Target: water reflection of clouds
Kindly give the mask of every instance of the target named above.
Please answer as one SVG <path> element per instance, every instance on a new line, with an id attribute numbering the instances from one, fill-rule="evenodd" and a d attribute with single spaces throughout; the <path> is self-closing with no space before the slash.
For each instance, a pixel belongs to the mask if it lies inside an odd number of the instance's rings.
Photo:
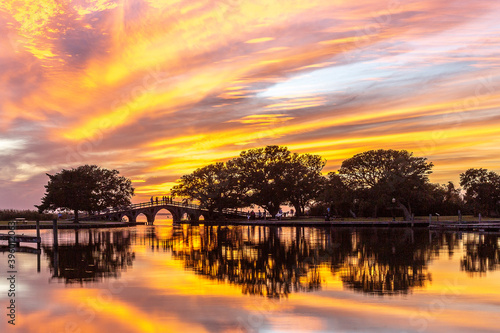
<path id="1" fill-rule="evenodd" d="M 354 231 L 345 229 L 283 228 L 253 227 L 183 227 L 148 228 L 134 233 L 118 231 L 109 232 L 81 231 L 63 234 L 64 243 L 59 246 L 57 257 L 50 244 L 44 247 L 53 276 L 63 278 L 67 282 L 78 282 L 95 281 L 109 277 L 118 277 L 120 272 L 132 266 L 136 250 L 145 258 L 153 252 L 163 252 L 180 261 L 165 261 L 165 265 L 182 267 L 210 279 L 234 284 L 241 287 L 244 293 L 273 297 L 287 296 L 292 292 L 321 290 L 326 275 L 334 274 L 344 287 L 368 293 L 389 294 L 406 293 L 415 288 L 425 288 L 432 277 L 427 266 L 441 253 L 447 253 L 450 258 L 460 249 L 460 243 L 464 244 L 463 256 L 460 264 L 461 269 L 471 274 L 493 271 L 498 267 L 500 249 L 497 236 L 466 234 L 462 240 L 462 234 L 429 232 L 425 230 L 411 229 L 376 230 L 360 229 Z"/>
<path id="2" fill-rule="evenodd" d="M 30 295 L 23 294 L 20 321 L 16 331 L 25 332 L 171 332 L 296 331 L 344 331 L 348 330 L 398 332 L 437 331 L 469 332 L 474 331 L 492 332 L 497 328 L 497 320 L 490 314 L 499 312 L 500 272 L 494 268 L 481 275 L 470 275 L 460 271 L 461 260 L 465 257 L 484 259 L 484 251 L 470 252 L 465 244 L 474 244 L 474 250 L 490 244 L 489 237 L 496 238 L 498 245 L 498 236 L 468 237 L 460 234 L 419 231 L 413 233 L 415 245 L 411 243 L 411 234 L 403 231 L 343 230 L 328 234 L 325 230 L 304 229 L 298 234 L 295 229 L 284 228 L 274 234 L 267 228 L 254 231 L 244 228 L 185 227 L 159 227 L 130 229 L 128 251 L 136 254 L 133 264 L 118 277 L 109 277 L 81 285 L 47 284 L 51 274 L 49 261 L 43 262 L 42 272 L 38 275 L 28 272 L 28 263 L 24 268 L 22 279 L 30 286 Z M 211 260 L 225 266 L 244 259 L 256 267 L 242 271 L 262 273 L 269 281 L 280 281 L 275 272 L 287 272 L 289 267 L 298 270 L 297 276 L 305 287 L 316 280 L 306 273 L 315 272 L 319 277 L 320 287 L 310 292 L 297 292 L 292 287 L 285 297 L 274 298 L 243 294 L 245 279 L 236 280 L 235 270 L 225 269 L 204 270 Z M 358 293 L 346 288 L 345 276 L 352 277 L 352 268 L 365 267 L 366 263 L 400 272 L 401 266 L 432 274 L 432 281 L 426 279 L 422 286 L 401 284 L 410 294 L 397 292 L 388 297 L 386 291 L 365 293 L 369 288 L 360 288 Z M 89 242 L 84 236 L 89 231 L 80 231 L 79 244 Z M 72 231 L 66 233 L 65 244 L 71 246 Z M 26 262 L 36 257 L 25 255 Z M 377 285 L 368 283 L 370 289 Z M 273 256 L 285 258 L 281 261 Z"/>

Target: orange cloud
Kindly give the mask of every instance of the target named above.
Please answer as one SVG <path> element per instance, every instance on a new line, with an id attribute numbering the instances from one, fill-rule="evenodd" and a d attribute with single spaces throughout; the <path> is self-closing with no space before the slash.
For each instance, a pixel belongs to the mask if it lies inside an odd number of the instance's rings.
<path id="1" fill-rule="evenodd" d="M 434 180 L 444 181 L 466 167 L 459 159 L 465 152 L 476 157 L 467 161 L 469 167 L 486 165 L 499 170 L 491 156 L 498 152 L 495 111 L 500 107 L 500 69 L 496 62 L 500 41 L 497 31 L 487 23 L 495 19 L 497 8 L 489 1 L 467 2 L 462 6 L 432 1 L 385 3 L 373 0 L 362 0 L 355 6 L 347 2 L 319 0 L 213 2 L 180 0 L 169 2 L 150 0 L 139 3 L 93 0 L 88 2 L 26 1 L 3 1 L 0 5 L 0 19 L 5 23 L 0 41 L 0 115 L 0 129 L 9 143 L 21 139 L 26 143 L 16 150 L 16 157 L 2 160 L 8 171 L 2 177 L 14 187 L 11 181 L 24 182 L 69 165 L 95 163 L 119 169 L 127 176 L 145 183 L 136 182 L 138 196 L 168 190 L 179 176 L 210 162 L 229 159 L 244 149 L 271 144 L 287 145 L 294 150 L 320 153 L 328 159 L 327 170 L 334 170 L 343 159 L 370 148 L 395 148 L 412 150 L 417 154 L 436 159 Z M 43 187 L 35 191 L 29 205 L 38 203 Z M 273 95 L 268 92 L 280 85 L 287 88 Z M 442 20 L 441 13 L 453 16 L 457 20 Z"/>

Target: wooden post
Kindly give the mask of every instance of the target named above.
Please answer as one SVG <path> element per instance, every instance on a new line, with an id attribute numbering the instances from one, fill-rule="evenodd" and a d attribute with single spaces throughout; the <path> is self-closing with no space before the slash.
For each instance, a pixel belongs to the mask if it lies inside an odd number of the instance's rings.
<path id="1" fill-rule="evenodd" d="M 36 223 L 36 236 L 39 240 L 40 238 L 40 222 L 37 218 Z M 39 242 L 38 244 L 40 244 Z"/>
<path id="2" fill-rule="evenodd" d="M 58 249 L 58 234 L 57 219 L 53 219 L 53 243 L 54 257 L 54 261 L 53 265 L 54 269 L 54 273 L 53 277 L 59 277 L 59 268 Z"/>
<path id="3" fill-rule="evenodd" d="M 479 220 L 479 223 L 481 223 L 481 219 L 482 217 L 480 212 L 478 216 Z"/>
<path id="4" fill-rule="evenodd" d="M 37 272 L 40 272 L 41 270 L 41 247 L 40 228 L 40 222 L 37 218 L 36 223 L 36 236 L 38 241 L 37 246 Z"/>
<path id="5" fill-rule="evenodd" d="M 57 219 L 53 219 L 53 244 L 56 249 L 58 246 L 58 230 Z"/>
<path id="6" fill-rule="evenodd" d="M 432 214 L 429 214 L 429 224 L 433 223 L 432 222 Z"/>

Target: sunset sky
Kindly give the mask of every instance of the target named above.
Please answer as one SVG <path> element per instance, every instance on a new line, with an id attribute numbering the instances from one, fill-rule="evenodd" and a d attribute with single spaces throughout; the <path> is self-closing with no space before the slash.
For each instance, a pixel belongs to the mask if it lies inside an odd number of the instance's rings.
<path id="1" fill-rule="evenodd" d="M 211 162 L 229 160 L 243 150 L 272 144 L 287 145 L 292 152 L 320 154 L 328 160 L 324 172 L 337 170 L 344 159 L 370 149 L 406 149 L 435 163 L 431 181 L 442 183 L 452 180 L 457 183 L 459 174 L 472 166 L 500 171 L 500 6 L 497 0 L 397 1 L 364 0 L 352 1 L 331 0 L 171 1 L 149 0 L 108 1 L 103 0 L 46 1 L 32 0 L 2 0 L 0 8 L 0 208 L 31 208 L 40 202 L 48 178 L 45 174 L 85 164 L 93 164 L 116 169 L 133 180 L 137 195 L 132 201 L 139 202 L 153 196 L 166 194 L 180 176 Z"/>

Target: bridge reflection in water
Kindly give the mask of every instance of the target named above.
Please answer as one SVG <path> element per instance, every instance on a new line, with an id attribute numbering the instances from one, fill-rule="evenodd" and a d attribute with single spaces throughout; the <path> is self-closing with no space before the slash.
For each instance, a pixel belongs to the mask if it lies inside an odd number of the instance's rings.
<path id="1" fill-rule="evenodd" d="M 63 280 L 67 283 L 85 283 L 118 276 L 120 272 L 132 266 L 135 256 L 133 249 L 135 245 L 148 247 L 153 253 L 158 251 L 171 253 L 174 259 L 182 261 L 186 269 L 208 278 L 241 286 L 243 293 L 276 298 L 284 297 L 293 292 L 313 291 L 320 289 L 326 273 L 338 276 L 346 288 L 365 293 L 391 295 L 411 292 L 414 288 L 425 287 L 432 279 L 428 266 L 431 261 L 446 252 L 451 257 L 463 241 L 464 253 L 460 268 L 472 275 L 480 275 L 499 268 L 500 249 L 497 235 L 441 233 L 424 229 L 387 229 L 307 228 L 248 226 L 197 226 L 183 225 L 168 227 L 139 227 L 112 231 L 92 230 L 75 231 L 75 242 L 60 244 L 57 252 L 50 246 L 44 246 L 53 276 Z"/>

